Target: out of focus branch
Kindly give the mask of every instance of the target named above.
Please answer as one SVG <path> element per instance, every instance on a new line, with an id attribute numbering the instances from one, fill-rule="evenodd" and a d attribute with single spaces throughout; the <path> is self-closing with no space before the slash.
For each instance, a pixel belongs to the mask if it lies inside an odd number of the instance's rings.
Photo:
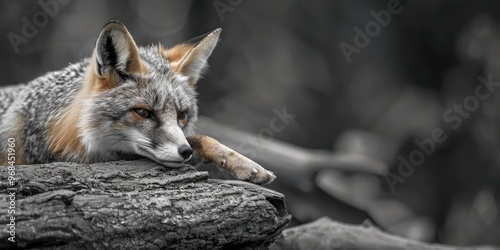
<path id="1" fill-rule="evenodd" d="M 198 134 L 208 135 L 255 161 L 270 170 L 279 173 L 281 179 L 293 179 L 297 185 L 310 185 L 311 178 L 318 170 L 329 168 L 334 169 L 380 175 L 386 172 L 387 168 L 386 164 L 376 159 L 358 154 L 349 154 L 339 153 L 323 150 L 316 150 L 304 148 L 280 141 L 261 138 L 255 140 L 256 135 L 237 130 L 206 117 L 200 117 L 198 123 Z"/>

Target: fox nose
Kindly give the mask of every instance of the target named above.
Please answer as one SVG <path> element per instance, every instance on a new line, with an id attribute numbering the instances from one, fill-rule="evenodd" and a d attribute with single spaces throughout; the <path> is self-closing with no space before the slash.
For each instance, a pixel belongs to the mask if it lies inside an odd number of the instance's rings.
<path id="1" fill-rule="evenodd" d="M 193 151 L 192 148 L 188 145 L 184 144 L 185 145 L 181 145 L 178 149 L 178 153 L 185 159 L 187 159 L 192 155 Z"/>

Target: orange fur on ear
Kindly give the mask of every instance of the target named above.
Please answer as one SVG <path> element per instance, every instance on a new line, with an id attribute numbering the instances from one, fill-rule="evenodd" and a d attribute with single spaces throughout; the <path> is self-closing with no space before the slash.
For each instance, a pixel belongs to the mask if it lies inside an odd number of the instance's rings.
<path id="1" fill-rule="evenodd" d="M 169 49 L 165 49 L 160 45 L 160 52 L 169 62 L 170 68 L 173 72 L 187 76 L 192 86 L 194 86 L 203 72 L 203 71 L 207 66 L 207 61 L 218 41 L 222 29 L 217 29 L 206 35 L 201 38 L 196 38 L 184 43 L 179 44 Z"/>
<path id="2" fill-rule="evenodd" d="M 113 88 L 117 86 L 120 81 L 122 80 L 118 74 L 114 71 L 110 71 L 107 75 L 103 76 L 98 75 L 93 69 L 96 67 L 97 62 L 94 60 L 92 60 L 89 66 L 89 69 L 86 75 L 86 81 L 84 81 L 87 86 L 86 86 L 90 92 L 95 93 L 102 92 Z"/>
<path id="3" fill-rule="evenodd" d="M 179 44 L 167 50 L 166 51 L 163 47 L 159 47 L 162 54 L 169 62 L 169 64 L 172 70 L 177 73 L 182 73 L 181 63 L 183 58 L 193 49 L 194 49 L 195 45 L 191 44 Z"/>

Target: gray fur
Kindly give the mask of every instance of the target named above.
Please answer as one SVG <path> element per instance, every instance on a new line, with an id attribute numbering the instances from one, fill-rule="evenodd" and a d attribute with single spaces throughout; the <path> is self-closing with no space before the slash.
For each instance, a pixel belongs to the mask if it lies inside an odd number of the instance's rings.
<path id="1" fill-rule="evenodd" d="M 123 154 L 128 155 L 138 154 L 122 142 L 116 143 L 122 146 L 108 144 L 112 141 L 121 138 L 100 138 L 95 136 L 109 136 L 107 126 L 118 120 L 123 119 L 125 113 L 130 111 L 131 105 L 137 102 L 149 102 L 153 108 L 158 120 L 156 125 L 165 130 L 143 129 L 150 132 L 144 136 L 155 143 L 159 143 L 170 140 L 168 133 L 162 133 L 177 126 L 177 109 L 183 109 L 188 110 L 189 124 L 182 129 L 185 135 L 192 134 L 198 114 L 195 90 L 189 85 L 187 77 L 172 74 L 168 66 L 168 62 L 159 53 L 159 48 L 155 46 L 145 48 L 139 48 L 140 57 L 148 66 L 149 72 L 146 76 L 132 75 L 117 87 L 85 101 L 84 111 L 86 119 L 99 124 L 97 131 L 88 131 L 93 137 L 88 138 L 87 154 L 85 158 L 80 158 L 73 156 L 69 158 L 50 152 L 48 148 L 48 126 L 50 122 L 60 118 L 63 111 L 73 100 L 77 92 L 82 88 L 85 74 L 89 68 L 89 58 L 58 71 L 51 72 L 39 77 L 24 85 L 0 88 L 0 148 L 0 152 L 6 152 L 6 142 L 12 129 L 20 124 L 12 124 L 14 117 L 24 117 L 21 137 L 15 140 L 22 145 L 22 152 L 28 163 L 40 163 L 56 161 L 67 161 L 88 162 L 103 161 L 123 158 Z M 87 135 L 74 135 L 83 139 Z"/>

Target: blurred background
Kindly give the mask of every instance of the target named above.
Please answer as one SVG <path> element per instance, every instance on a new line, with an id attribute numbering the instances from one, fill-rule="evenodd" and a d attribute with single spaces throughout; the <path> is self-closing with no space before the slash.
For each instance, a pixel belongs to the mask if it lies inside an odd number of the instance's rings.
<path id="1" fill-rule="evenodd" d="M 88 1 L 48 0 L 12 1 L 0 0 L 0 45 L 2 86 L 26 82 L 46 72 L 59 69 L 90 55 L 100 29 L 108 20 L 117 19 L 125 23 L 139 46 L 162 42 L 166 47 L 223 27 L 222 40 L 210 59 L 211 70 L 198 84 L 201 113 L 214 128 L 227 128 L 219 134 L 242 142 L 234 147 L 278 174 L 278 180 L 268 187 L 285 194 L 289 211 L 293 216 L 292 225 L 298 225 L 326 215 L 345 223 L 361 223 L 367 219 L 391 233 L 419 240 L 461 245 L 482 244 L 500 244 L 500 91 L 495 91 L 500 85 L 500 58 L 500 2 L 491 0 L 462 1 L 434 0 L 421 1 L 367 0 L 260 1 L 232 0 L 191 1 L 187 0 Z"/>

